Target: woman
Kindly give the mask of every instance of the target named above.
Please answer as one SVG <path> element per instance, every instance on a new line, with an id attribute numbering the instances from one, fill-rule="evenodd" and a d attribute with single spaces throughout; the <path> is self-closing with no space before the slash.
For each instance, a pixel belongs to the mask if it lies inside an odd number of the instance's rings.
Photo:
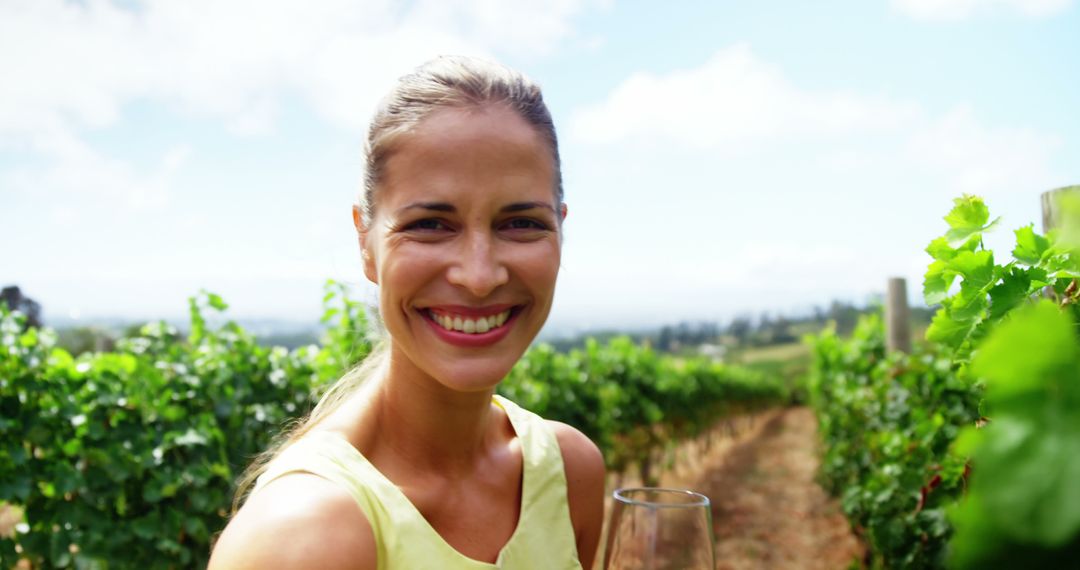
<path id="1" fill-rule="evenodd" d="M 544 420 L 493 394 L 497 385 L 537 335 L 549 312 L 560 262 L 563 220 L 565 216 L 555 130 L 538 88 L 521 75 L 496 64 L 459 57 L 436 58 L 402 79 L 376 112 L 367 139 L 365 189 L 354 215 L 366 277 L 379 286 L 379 309 L 388 334 L 385 345 L 330 390 L 309 418 L 241 484 L 241 495 L 257 476 L 253 491 L 220 536 L 209 568 L 437 569 L 510 568 L 591 568 L 602 525 L 604 476 L 603 459 L 595 445 L 573 427 Z"/>

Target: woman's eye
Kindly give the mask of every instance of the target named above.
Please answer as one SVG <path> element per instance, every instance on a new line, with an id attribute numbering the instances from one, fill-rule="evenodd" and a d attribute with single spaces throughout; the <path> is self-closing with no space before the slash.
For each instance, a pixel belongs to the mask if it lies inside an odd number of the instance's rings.
<path id="1" fill-rule="evenodd" d="M 527 218 L 517 218 L 508 221 L 504 226 L 505 228 L 513 230 L 546 230 L 548 229 L 547 225 L 535 220 Z"/>
<path id="2" fill-rule="evenodd" d="M 435 231 L 441 231 L 449 228 L 441 221 L 437 219 L 423 219 L 411 223 L 406 226 L 406 230 Z"/>

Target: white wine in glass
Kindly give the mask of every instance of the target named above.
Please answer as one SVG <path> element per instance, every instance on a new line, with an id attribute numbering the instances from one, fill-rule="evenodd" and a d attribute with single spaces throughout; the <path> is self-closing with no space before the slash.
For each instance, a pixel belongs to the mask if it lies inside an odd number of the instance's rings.
<path id="1" fill-rule="evenodd" d="M 660 488 L 628 488 L 615 490 L 604 554 L 604 570 L 713 570 L 715 566 L 714 540 L 710 501 L 706 496 L 692 491 Z"/>

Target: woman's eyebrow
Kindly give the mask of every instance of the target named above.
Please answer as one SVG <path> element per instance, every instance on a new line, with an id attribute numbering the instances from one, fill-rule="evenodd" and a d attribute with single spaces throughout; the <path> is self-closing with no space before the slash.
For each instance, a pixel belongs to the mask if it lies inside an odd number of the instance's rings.
<path id="1" fill-rule="evenodd" d="M 441 212 L 455 212 L 456 208 L 452 204 L 444 202 L 418 202 L 406 206 L 400 209 L 399 212 L 403 212 L 414 209 L 422 209 Z"/>
<path id="2" fill-rule="evenodd" d="M 503 207 L 500 211 L 505 212 L 518 212 L 538 208 L 549 210 L 554 212 L 555 208 L 551 205 L 545 202 L 537 201 L 532 202 L 525 202 L 513 203 Z"/>
<path id="3" fill-rule="evenodd" d="M 457 211 L 456 207 L 449 203 L 443 202 L 417 202 L 408 205 L 400 209 L 399 212 L 404 212 L 409 210 L 418 209 L 452 213 Z M 508 213 L 524 211 L 538 208 L 549 210 L 555 213 L 555 209 L 551 204 L 540 201 L 534 201 L 530 202 L 519 202 L 510 204 L 505 206 L 500 209 L 501 212 Z"/>

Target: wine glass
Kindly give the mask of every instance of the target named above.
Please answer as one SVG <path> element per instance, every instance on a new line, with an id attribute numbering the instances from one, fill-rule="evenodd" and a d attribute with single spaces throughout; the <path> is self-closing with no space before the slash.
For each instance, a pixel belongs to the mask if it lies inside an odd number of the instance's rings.
<path id="1" fill-rule="evenodd" d="M 604 570 L 713 570 L 715 566 L 714 540 L 710 502 L 707 496 L 687 490 L 645 487 L 617 489 L 613 493 L 614 502 L 610 517 L 608 533 L 604 554 Z"/>

